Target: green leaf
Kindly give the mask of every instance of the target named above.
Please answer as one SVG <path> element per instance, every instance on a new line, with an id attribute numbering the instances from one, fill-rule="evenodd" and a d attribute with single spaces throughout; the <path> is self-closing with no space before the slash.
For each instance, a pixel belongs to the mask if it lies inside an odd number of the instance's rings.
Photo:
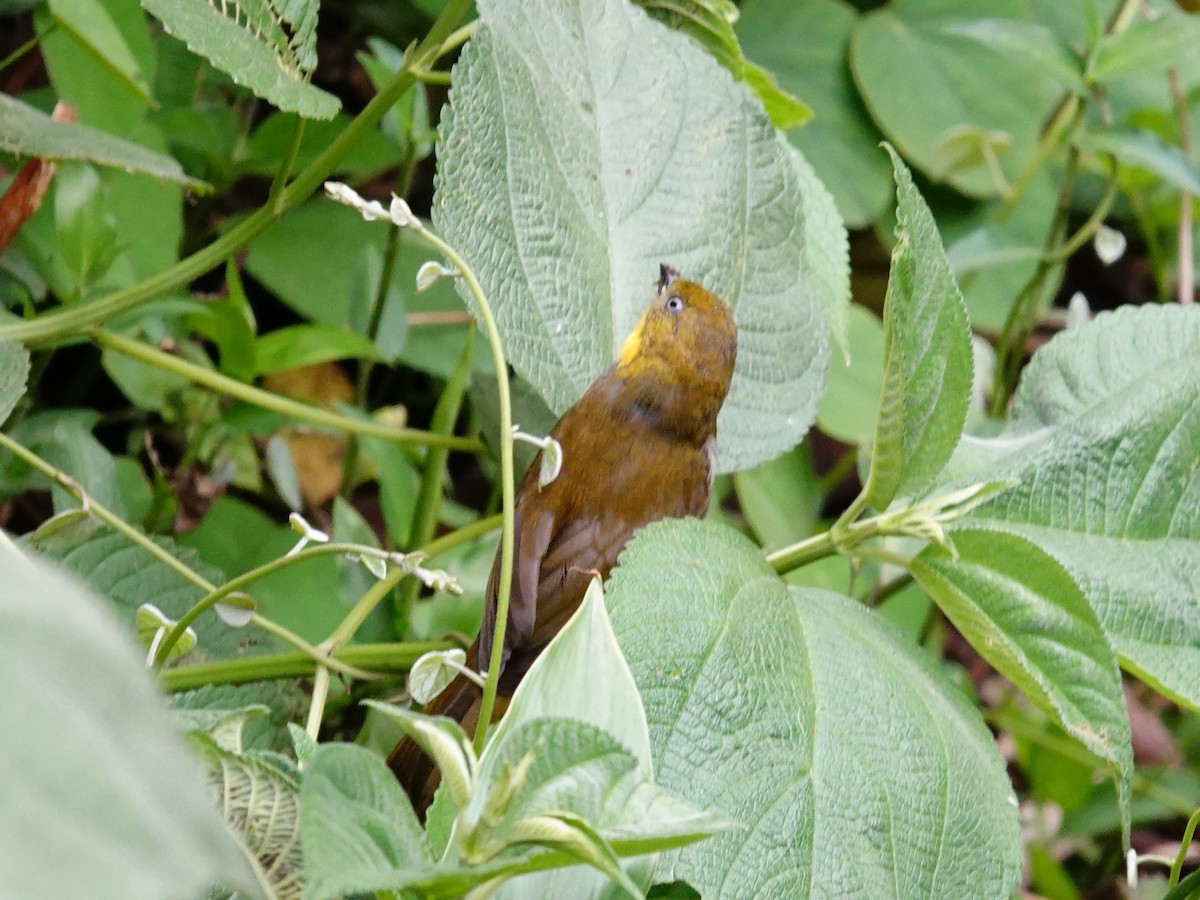
<path id="1" fill-rule="evenodd" d="M 56 24 L 70 34 L 91 52 L 101 64 L 144 103 L 151 103 L 148 83 L 121 32 L 104 6 L 97 0 L 49 0 L 49 10 Z"/>
<path id="2" fill-rule="evenodd" d="M 720 466 L 727 471 L 761 462 L 794 445 L 813 420 L 828 352 L 830 321 L 843 317 L 847 298 L 846 237 L 831 200 L 805 161 L 773 128 L 758 104 L 705 52 L 622 0 L 506 4 L 488 0 L 479 4 L 481 26 L 455 65 L 452 101 L 442 117 L 434 222 L 474 269 L 495 308 L 510 361 L 561 414 L 605 368 L 651 298 L 659 263 L 668 262 L 730 302 L 739 328 L 738 368 L 720 420 Z M 579 62 L 615 57 L 624 60 L 618 76 Z"/>
<path id="3" fill-rule="evenodd" d="M 21 776 L 9 781 L 8 801 L 0 805 L 0 862 L 6 892 L 23 897 L 119 897 L 152 900 L 171 895 L 198 896 L 218 882 L 257 898 L 265 896 L 245 856 L 212 807 L 194 759 L 186 751 L 142 663 L 143 655 L 129 635 L 118 629 L 95 596 L 51 566 L 24 556 L 0 535 L 0 682 L 0 712 L 7 736 L 0 744 L 0 766 Z"/>
<path id="4" fill-rule="evenodd" d="M 304 855 L 305 896 L 313 900 L 368 892 L 387 884 L 397 869 L 433 863 L 430 851 L 410 803 L 395 778 L 379 758 L 363 748 L 346 744 L 325 744 L 318 747 L 304 770 L 300 788 L 301 836 Z"/>
<path id="5" fill-rule="evenodd" d="M 260 336 L 255 341 L 256 370 L 259 375 L 340 359 L 379 359 L 378 353 L 372 343 L 359 335 L 345 329 L 323 324 L 310 324 L 284 327 Z"/>
<path id="6" fill-rule="evenodd" d="M 1024 538 L 987 529 L 956 528 L 951 534 L 957 557 L 932 543 L 911 562 L 910 571 L 977 651 L 1074 737 L 1108 764 L 1118 785 L 1124 832 L 1128 835 L 1130 790 L 1133 767 L 1130 727 L 1116 656 L 1084 594 L 1069 574 L 1052 557 Z"/>
<path id="7" fill-rule="evenodd" d="M 746 827 L 685 850 L 657 880 L 686 879 L 706 898 L 764 895 L 787 897 L 862 896 L 1007 896 L 1016 886 L 1020 870 L 1017 809 L 1002 761 L 976 710 L 928 658 L 872 613 L 842 595 L 782 585 L 752 542 L 724 527 L 696 520 L 674 520 L 645 527 L 627 546 L 610 581 L 609 601 L 615 630 L 646 703 L 658 783 L 699 806 L 713 805 Z"/>
<path id="8" fill-rule="evenodd" d="M 1184 14 L 1160 14 L 1156 19 L 1136 21 L 1119 34 L 1107 34 L 1100 40 L 1089 76 L 1092 81 L 1101 83 L 1144 74 L 1149 70 L 1163 75 L 1169 67 L 1189 64 L 1200 37 L 1200 17 Z"/>
<path id="9" fill-rule="evenodd" d="M 0 425 L 3 425 L 25 392 L 30 366 L 29 354 L 23 345 L 7 341 L 0 341 Z"/>
<path id="10" fill-rule="evenodd" d="M 849 363 L 836 356 L 831 360 L 826 390 L 821 399 L 817 420 L 818 427 L 826 434 L 846 443 L 867 447 L 874 438 L 883 383 L 884 352 L 885 342 L 882 323 L 873 311 L 854 303 L 850 308 L 848 336 Z"/>
<path id="11" fill-rule="evenodd" d="M 56 97 L 72 105 L 79 122 L 125 137 L 146 117 L 147 99 L 130 90 L 127 79 L 98 57 L 81 37 L 59 26 L 46 3 L 34 9 L 34 25 L 40 36 L 39 47 Z M 138 69 L 150 79 L 156 64 L 155 45 L 151 37 L 148 21 L 137 0 L 100 0 L 106 14 L 128 49 Z"/>
<path id="12" fill-rule="evenodd" d="M 995 0 L 985 5 L 919 0 L 897 0 L 862 17 L 854 31 L 850 47 L 850 61 L 855 82 L 877 125 L 912 163 L 934 179 L 943 179 L 960 191 L 974 197 L 999 196 L 1018 176 L 1034 154 L 1041 126 L 1061 91 L 1059 80 L 1042 68 L 1013 65 L 1009 55 L 956 32 L 979 20 L 1030 20 L 1031 14 L 1021 0 Z M 1004 182 L 984 163 L 940 173 L 936 164 L 937 149 L 946 136 L 961 128 L 973 128 L 984 134 L 1004 134 L 1011 142 L 1011 149 L 997 160 Z M 979 7 L 982 17 L 968 15 Z"/>
<path id="13" fill-rule="evenodd" d="M 829 189 L 848 227 L 863 227 L 884 211 L 890 197 L 892 183 L 887 162 L 877 151 L 882 136 L 871 119 L 853 83 L 847 61 L 850 37 L 860 14 L 845 0 L 809 0 L 803 4 L 787 0 L 746 0 L 736 29 L 747 56 L 773 72 L 782 87 L 809 103 L 815 116 L 804 128 L 790 131 L 787 139 L 803 153 L 824 185 Z"/>
<path id="14" fill-rule="evenodd" d="M 1200 577 L 1200 483 L 1195 452 L 1200 443 L 1200 319 L 1188 308 L 1152 305 L 1099 314 L 1091 323 L 1061 333 L 1036 354 L 1024 373 L 1014 401 L 1012 420 L 997 437 L 965 439 L 944 477 L 954 483 L 1014 477 L 1020 484 L 974 511 L 970 519 L 1022 535 L 1056 558 L 1082 587 L 1125 668 L 1179 702 L 1200 709 Z"/>
<path id="15" fill-rule="evenodd" d="M 602 729 L 632 753 L 645 773 L 650 773 L 650 743 L 641 696 L 619 647 L 605 608 L 603 591 L 598 581 L 592 580 L 579 609 L 530 668 L 510 702 L 507 713 L 489 740 L 499 743 L 505 735 L 525 722 L 554 717 L 570 718 Z M 604 691 L 596 691 L 596 684 L 604 684 Z"/>
<path id="16" fill-rule="evenodd" d="M 39 543 L 39 547 L 82 580 L 89 588 L 110 601 L 118 617 L 132 633 L 135 629 L 137 611 L 142 602 L 152 602 L 167 617 L 178 621 L 204 594 L 200 588 L 124 537 L 106 529 L 98 535 L 75 547 L 48 547 Z M 202 658 L 232 658 L 244 652 L 243 644 L 269 644 L 271 639 L 256 628 L 249 632 L 228 627 L 213 613 L 206 613 L 193 624 L 198 640 L 198 651 Z M 181 548 L 160 537 L 155 541 L 212 583 L 225 581 L 223 573 L 201 563 L 193 551 Z"/>
<path id="17" fill-rule="evenodd" d="M 966 37 L 999 51 L 1017 57 L 1038 67 L 1065 87 L 1080 95 L 1086 93 L 1082 62 L 1051 29 L 1038 24 L 1007 19 L 973 19 L 959 22 L 950 22 L 943 30 L 948 34 Z"/>
<path id="18" fill-rule="evenodd" d="M 1090 130 L 1079 135 L 1075 142 L 1081 149 L 1096 153 L 1111 154 L 1123 165 L 1144 169 L 1157 175 L 1169 184 L 1193 194 L 1200 193 L 1200 172 L 1179 147 L 1167 144 L 1153 132 L 1146 129 L 1129 129 L 1108 128 Z"/>
<path id="19" fill-rule="evenodd" d="M 961 434 L 970 397 L 973 362 L 970 331 L 962 298 L 951 272 L 932 215 L 912 181 L 911 173 L 889 145 L 897 186 L 897 245 L 893 251 L 884 311 L 885 347 L 884 382 L 866 497 L 876 509 L 885 510 L 897 494 L 916 495 L 928 488 L 951 456 Z"/>
<path id="20" fill-rule="evenodd" d="M 739 16 L 739 9 L 732 0 L 635 0 L 638 4 L 670 27 L 680 29 L 716 58 L 735 78 L 744 82 L 760 101 L 774 126 L 783 131 L 807 123 L 814 116 L 810 107 L 779 86 L 772 73 L 748 61 L 743 54 L 733 27 Z"/>
<path id="21" fill-rule="evenodd" d="M 79 160 L 122 169 L 129 172 L 139 172 L 183 184 L 194 190 L 207 190 L 209 185 L 186 176 L 176 160 L 86 125 L 55 121 L 43 113 L 5 94 L 0 94 L 0 149 L 20 156 L 62 160 Z"/>
<path id="22" fill-rule="evenodd" d="M 739 505 L 753 531 L 765 551 L 780 548 L 814 533 L 824 499 L 820 480 L 813 468 L 812 454 L 806 446 L 802 445 L 776 459 L 752 469 L 736 473 L 734 479 Z"/>
<path id="23" fill-rule="evenodd" d="M 280 42 L 282 31 L 266 18 L 260 23 L 262 38 L 255 35 L 247 21 L 236 22 L 214 5 L 206 3 L 176 3 L 171 0 L 142 0 L 142 7 L 159 19 L 167 32 L 185 43 L 194 52 L 206 58 L 217 68 L 229 74 L 232 79 L 282 110 L 297 113 L 305 118 L 328 119 L 337 113 L 341 103 L 336 97 L 310 84 L 300 63 L 307 60 L 305 54 L 296 59 Z M 258 7 L 263 4 L 243 3 L 237 9 Z"/>
<path id="24" fill-rule="evenodd" d="M 257 861 L 272 890 L 272 896 L 284 900 L 302 900 L 300 825 L 300 802 L 298 789 L 293 779 L 281 768 L 273 757 L 262 751 L 240 752 L 240 732 L 245 715 L 225 724 L 235 749 L 211 736 L 192 733 L 191 740 L 204 765 L 212 802 L 222 813 L 229 828 L 237 834 L 245 848 Z"/>
<path id="25" fill-rule="evenodd" d="M 98 414 L 83 410 L 45 410 L 23 419 L 12 427 L 9 436 L 26 446 L 71 478 L 97 501 L 120 515 L 125 512 L 123 499 L 117 491 L 115 462 L 112 454 L 90 433 Z M 78 508 L 81 502 L 58 483 L 15 460 L 9 464 L 9 477 L 18 484 L 50 489 L 55 512 Z"/>
<path id="26" fill-rule="evenodd" d="M 488 777 L 481 759 L 480 784 L 496 776 L 495 756 L 504 753 L 513 764 L 525 751 L 512 752 L 507 736 L 537 722 L 539 727 L 554 717 L 569 718 L 603 730 L 603 737 L 620 747 L 632 770 L 646 782 L 651 780 L 650 740 L 641 698 L 615 638 L 604 604 L 603 591 L 598 580 L 592 580 L 580 608 L 530 668 L 513 697 L 506 714 L 489 739 L 495 754 L 484 754 L 493 774 Z M 512 890 L 528 896 L 568 896 L 581 899 L 600 895 L 607 881 L 586 870 L 572 870 L 524 876 L 513 883 Z M 620 806 L 599 819 L 600 809 L 583 805 L 585 780 L 576 784 L 565 809 L 589 819 L 591 824 L 604 830 L 616 823 L 637 822 L 621 815 Z M 643 890 L 650 885 L 654 862 L 644 862 L 632 865 L 628 873 Z M 526 810 L 527 816 L 556 809 L 553 804 L 540 806 L 531 800 Z M 612 790 L 613 778 L 597 782 Z M 472 815 L 482 816 L 482 807 L 476 802 Z M 483 799 L 483 789 L 476 792 L 476 800 Z"/>

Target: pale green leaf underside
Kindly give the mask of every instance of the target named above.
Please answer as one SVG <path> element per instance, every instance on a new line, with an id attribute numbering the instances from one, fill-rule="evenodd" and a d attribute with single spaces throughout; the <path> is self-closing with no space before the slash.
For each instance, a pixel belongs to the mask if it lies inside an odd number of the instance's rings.
<path id="1" fill-rule="evenodd" d="M 207 188 L 205 183 L 186 176 L 178 162 L 169 157 L 83 124 L 60 122 L 10 96 L 0 93 L 0 149 L 24 157 L 58 160 L 79 160 L 122 169 L 128 172 L 139 172 L 196 188 Z"/>
<path id="2" fill-rule="evenodd" d="M 243 755 L 219 745 L 214 738 L 193 734 L 192 738 L 202 760 L 214 806 L 220 810 L 228 826 L 239 838 L 258 863 L 277 900 L 301 900 L 304 892 L 301 877 L 300 808 L 299 792 L 294 782 L 273 766 L 251 754 Z"/>
<path id="3" fill-rule="evenodd" d="M 282 110 L 296 113 L 305 118 L 331 119 L 340 107 L 340 101 L 332 95 L 310 84 L 292 58 L 267 36 L 260 38 L 245 26 L 203 0 L 181 3 L 170 0 L 141 0 L 142 7 L 160 20 L 165 30 L 185 43 L 194 52 L 204 57 L 239 83 Z"/>
<path id="4" fill-rule="evenodd" d="M 927 489 L 955 450 L 965 419 L 972 383 L 973 355 L 965 305 L 949 266 L 934 219 L 900 157 L 889 145 L 897 186 L 897 245 L 893 252 L 884 313 L 885 337 L 884 379 L 867 492 L 869 501 L 878 509 L 884 510 L 897 494 L 916 495 Z"/>
<path id="5" fill-rule="evenodd" d="M 1130 729 L 1116 656 L 1082 590 L 1053 558 L 1027 539 L 987 529 L 960 528 L 951 535 L 958 556 L 932 543 L 909 566 L 914 576 L 968 640 L 995 667 L 1090 750 L 1110 765 L 1117 781 L 1124 816 L 1128 816 L 1129 788 L 1133 765 Z"/>
<path id="6" fill-rule="evenodd" d="M 578 611 L 535 662 L 517 690 L 505 716 L 490 738 L 497 745 L 504 737 L 525 724 L 541 718 L 566 717 L 600 728 L 617 741 L 637 760 L 639 770 L 648 783 L 651 778 L 651 751 L 645 713 L 635 682 L 617 644 L 605 608 L 600 581 L 593 581 Z M 587 868 L 574 868 L 522 876 L 500 891 L 501 897 L 531 896 L 586 898 L 601 896 L 609 887 L 608 879 Z M 631 877 L 644 889 L 649 886 L 654 862 L 641 861 L 627 865 Z M 613 821 L 593 822 L 593 826 L 611 826 Z M 571 812 L 582 812 L 577 806 L 571 806 Z M 604 684 L 604 691 L 595 690 L 598 684 Z"/>
<path id="7" fill-rule="evenodd" d="M 1015 887 L 1020 867 L 1016 811 L 1002 762 L 976 711 L 936 670 L 935 666 L 873 614 L 838 594 L 783 586 L 751 542 L 726 528 L 690 519 L 652 524 L 631 542 L 611 580 L 609 596 L 614 627 L 643 695 L 651 731 L 658 783 L 700 806 L 714 807 L 745 826 L 678 854 L 672 870 L 658 872 L 657 880 L 685 879 L 707 898 L 731 896 L 1005 896 Z"/>
<path id="8" fill-rule="evenodd" d="M 259 896 L 256 877 L 212 806 L 195 759 L 188 754 L 142 663 L 145 654 L 111 619 L 98 597 L 49 565 L 23 556 L 0 534 L 0 684 L 0 716 L 6 736 L 0 742 L 0 766 L 9 774 L 0 811 L 0 862 L 5 893 L 14 897 L 116 897 L 151 900 L 167 896 L 197 896 L 219 881 L 237 887 L 249 896 Z"/>
<path id="9" fill-rule="evenodd" d="M 6 341 L 0 341 L 0 425 L 1 427 L 24 393 L 29 371 L 29 353 L 22 345 Z"/>
<path id="10" fill-rule="evenodd" d="M 959 483 L 979 476 L 1020 478 L 1020 485 L 974 512 L 972 517 L 1024 535 L 1054 556 L 1078 580 L 1126 667 L 1182 703 L 1200 709 L 1200 457 L 1200 315 L 1190 308 L 1146 306 L 1100 315 L 1091 324 L 1061 334 L 1034 356 L 1018 389 L 1011 424 L 997 438 L 965 440 L 946 474 Z"/>
<path id="11" fill-rule="evenodd" d="M 508 3 L 480 2 L 481 26 L 456 65 L 450 104 L 443 114 L 434 221 L 476 271 L 497 313 L 509 359 L 560 413 L 614 360 L 616 349 L 653 297 L 659 263 L 669 263 L 731 303 L 739 329 L 738 366 L 719 425 L 721 466 L 725 471 L 755 464 L 793 446 L 813 420 L 829 349 L 829 324 L 848 299 L 845 234 L 830 198 L 799 154 L 793 152 L 740 84 L 684 35 L 669 30 L 623 0 Z"/>

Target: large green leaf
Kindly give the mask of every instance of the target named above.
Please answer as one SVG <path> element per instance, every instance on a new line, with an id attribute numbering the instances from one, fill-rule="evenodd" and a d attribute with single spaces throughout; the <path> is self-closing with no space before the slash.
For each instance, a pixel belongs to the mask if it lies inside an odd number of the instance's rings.
<path id="1" fill-rule="evenodd" d="M 304 18 L 295 36 L 303 44 L 293 48 L 274 19 L 277 13 L 267 9 L 268 3 L 247 1 L 233 8 L 243 14 L 258 11 L 254 21 L 246 17 L 236 21 L 217 5 L 204 2 L 178 3 L 167 0 L 142 0 L 142 7 L 159 19 L 166 31 L 186 43 L 192 51 L 204 57 L 239 83 L 284 111 L 295 112 L 306 118 L 327 119 L 336 114 L 341 102 L 334 96 L 312 85 L 306 78 L 316 60 L 310 44 L 316 21 L 316 3 L 289 4 Z"/>
<path id="2" fill-rule="evenodd" d="M 523 875 L 498 889 L 501 897 L 569 897 L 573 900 L 614 896 L 613 877 L 632 891 L 648 887 L 653 870 L 652 851 L 686 845 L 732 826 L 724 816 L 698 809 L 654 785 L 650 778 L 649 738 L 637 689 L 616 644 L 598 582 L 591 586 L 580 608 L 527 672 L 502 722 L 492 733 L 476 768 L 461 748 L 466 736 L 457 723 L 367 701 L 376 710 L 410 729 L 420 725 L 446 771 L 454 772 L 447 794 L 463 807 L 454 812 L 454 850 L 440 864 L 425 865 L 406 839 L 361 838 L 370 845 L 364 853 L 321 862 L 323 883 L 360 889 L 406 888 L 422 896 L 458 896 L 490 878 L 549 868 L 561 870 Z M 372 821 L 374 813 L 357 810 L 352 817 L 340 816 L 347 841 Z M 377 796 L 369 805 L 373 811 L 390 807 L 394 801 Z M 625 873 L 617 856 L 640 856 Z M 608 878 L 574 864 L 581 861 L 601 870 Z M 435 804 L 431 819 L 446 811 Z"/>
<path id="3" fill-rule="evenodd" d="M 395 882 L 397 871 L 431 865 L 433 860 L 412 807 L 396 779 L 379 758 L 362 747 L 340 744 L 324 744 L 317 749 L 303 772 L 300 794 L 306 896 L 311 898 L 336 897 L 369 890 Z"/>
<path id="4" fill-rule="evenodd" d="M 1100 43 L 1089 73 L 1092 79 L 1101 83 L 1126 77 L 1142 75 L 1148 71 L 1164 76 L 1169 67 L 1194 63 L 1194 50 L 1200 38 L 1200 17 L 1183 14 L 1176 10 L 1171 10 L 1151 20 L 1136 21 L 1119 34 L 1105 35 Z"/>
<path id="5" fill-rule="evenodd" d="M 928 488 L 952 454 L 964 426 L 972 382 L 973 353 L 964 303 L 947 261 L 935 223 L 906 166 L 890 146 L 897 187 L 897 244 L 893 251 L 884 311 L 885 345 L 884 378 L 866 497 L 877 509 L 884 510 L 897 494 L 914 495 Z"/>
<path id="6" fill-rule="evenodd" d="M 15 897 L 159 898 L 200 895 L 215 883 L 226 883 L 251 896 L 263 896 L 246 857 L 220 820 L 203 785 L 198 764 L 190 757 L 141 663 L 143 654 L 112 620 L 93 593 L 46 564 L 24 556 L 0 534 L 0 683 L 0 714 L 6 735 L 0 743 L 0 766 L 10 774 L 0 809 L 0 860 L 5 892 Z"/>
<path id="7" fill-rule="evenodd" d="M 29 372 L 29 353 L 22 345 L 7 341 L 0 341 L 0 426 L 4 423 L 24 393 Z"/>
<path id="8" fill-rule="evenodd" d="M 803 128 L 790 131 L 787 138 L 804 153 L 821 181 L 829 188 L 845 221 L 851 227 L 864 227 L 884 211 L 890 197 L 891 181 L 886 159 L 877 151 L 881 136 L 866 110 L 851 79 L 847 59 L 850 36 L 859 14 L 846 0 L 811 0 L 801 3 L 790 0 L 751 0 L 743 4 L 736 30 L 746 54 L 776 75 L 781 85 L 811 105 L 815 117 Z"/>
<path id="9" fill-rule="evenodd" d="M 102 65 L 143 102 L 150 102 L 149 85 L 122 33 L 105 7 L 99 0 L 49 0 L 49 10 L 56 24 L 70 34 L 90 51 Z"/>
<path id="10" fill-rule="evenodd" d="M 1026 20 L 1029 14 L 1021 0 L 995 0 L 986 4 L 971 4 L 956 0 L 897 0 L 864 16 L 854 31 L 851 46 L 851 66 L 857 85 L 878 126 L 905 155 L 926 174 L 974 197 L 996 196 L 1004 191 L 984 159 L 976 155 L 955 156 L 956 142 L 973 136 L 994 146 L 1005 181 L 1011 183 L 1033 154 L 1041 125 L 1062 90 L 1056 78 L 1045 69 L 1013 65 L 1009 56 L 962 33 L 979 18 Z"/>
<path id="11" fill-rule="evenodd" d="M 0 149 L 22 156 L 61 160 L 81 160 L 123 169 L 130 172 L 141 172 L 197 188 L 206 188 L 205 184 L 186 176 L 176 160 L 86 125 L 56 121 L 45 114 L 5 94 L 0 93 Z"/>
<path id="12" fill-rule="evenodd" d="M 909 565 L 913 574 L 977 651 L 1086 747 L 1109 764 L 1117 781 L 1126 832 L 1133 763 L 1130 729 L 1116 656 L 1084 594 L 1071 577 L 1055 560 L 1025 538 L 986 529 L 961 528 L 952 533 L 956 555 L 932 543 Z"/>
<path id="13" fill-rule="evenodd" d="M 58 545 L 42 550 L 82 580 L 89 588 L 110 601 L 120 621 L 133 631 L 136 611 L 143 603 L 152 603 L 168 617 L 176 621 L 204 595 L 200 588 L 125 537 L 106 529 L 75 546 Z M 273 645 L 274 639 L 254 626 L 239 630 L 224 623 L 214 611 L 201 616 L 192 626 L 198 635 L 197 652 L 188 661 L 229 658 L 243 654 L 249 648 Z M 155 542 L 212 582 L 218 584 L 226 580 L 222 572 L 200 562 L 195 551 L 160 538 Z"/>
<path id="14" fill-rule="evenodd" d="M 528 723 L 553 717 L 570 718 L 604 730 L 605 737 L 618 741 L 629 761 L 648 784 L 652 779 L 650 740 L 640 694 L 619 648 L 608 617 L 598 581 L 592 581 L 580 609 L 538 659 L 520 685 L 505 716 L 490 740 L 496 742 Z M 503 897 L 533 896 L 585 898 L 603 896 L 612 883 L 586 868 L 576 868 L 524 876 L 505 890 Z M 631 864 L 629 875 L 644 889 L 649 886 L 654 867 L 652 860 Z M 592 822 L 594 826 L 612 827 L 616 822 L 612 819 Z M 623 816 L 626 828 L 637 818 Z M 571 812 L 584 812 L 572 805 Z"/>
<path id="15" fill-rule="evenodd" d="M 1014 477 L 1019 485 L 974 511 L 971 518 L 1024 535 L 1056 558 L 1078 580 L 1126 667 L 1178 701 L 1200 709 L 1200 474 L 1196 468 L 1200 439 L 1200 316 L 1189 308 L 1148 306 L 1102 314 L 1085 326 L 1062 333 L 1038 352 L 1026 370 L 1015 398 L 1012 421 L 998 437 L 964 440 L 945 477 L 956 482 Z"/>
<path id="16" fill-rule="evenodd" d="M 839 335 L 848 294 L 845 235 L 832 201 L 801 156 L 773 129 L 758 104 L 715 61 L 685 37 L 653 21 L 624 0 L 509 2 L 480 2 L 481 26 L 455 67 L 451 104 L 443 113 L 434 221 L 476 271 L 497 312 L 509 359 L 561 413 L 614 358 L 617 348 L 651 299 L 659 263 L 669 262 L 731 303 L 739 329 L 738 367 L 720 422 L 720 460 L 726 470 L 752 465 L 793 446 L 812 421 L 828 355 L 831 320 Z"/>
<path id="17" fill-rule="evenodd" d="M 975 709 L 930 660 L 877 616 L 842 595 L 782 585 L 751 542 L 727 528 L 694 520 L 677 520 L 648 526 L 628 545 L 610 582 L 609 599 L 613 624 L 646 704 L 658 783 L 698 805 L 712 805 L 746 827 L 682 852 L 659 880 L 684 879 L 708 898 L 769 895 L 793 898 L 834 896 L 1009 896 L 1021 870 L 1016 806 L 1001 759 Z"/>

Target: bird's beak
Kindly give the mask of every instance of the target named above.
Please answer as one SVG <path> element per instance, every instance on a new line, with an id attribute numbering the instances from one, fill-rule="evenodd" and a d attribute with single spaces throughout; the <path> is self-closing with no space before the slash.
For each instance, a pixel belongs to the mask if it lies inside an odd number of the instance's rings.
<path id="1" fill-rule="evenodd" d="M 679 272 L 670 265 L 664 263 L 660 265 L 660 277 L 658 287 L 660 292 L 664 291 L 669 285 L 679 278 Z"/>

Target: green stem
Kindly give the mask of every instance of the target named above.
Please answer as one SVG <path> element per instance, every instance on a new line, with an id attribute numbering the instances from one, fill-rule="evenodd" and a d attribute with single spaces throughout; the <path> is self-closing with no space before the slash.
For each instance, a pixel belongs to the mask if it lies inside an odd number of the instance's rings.
<path id="1" fill-rule="evenodd" d="M 375 676 L 371 673 L 354 667 L 336 659 L 285 627 L 256 613 L 251 613 L 251 623 L 300 650 L 318 665 L 322 665 L 345 676 L 362 680 L 372 680 Z"/>
<path id="2" fill-rule="evenodd" d="M 1178 884 L 1187 853 L 1198 825 L 1200 825 L 1200 808 L 1193 812 L 1188 821 L 1181 842 L 1180 849 L 1170 868 L 1169 887 L 1173 888 Z"/>
<path id="3" fill-rule="evenodd" d="M 206 591 L 215 590 L 213 585 L 150 538 L 95 500 L 71 477 L 6 435 L 0 432 L 0 446 L 52 479 L 80 502 L 84 510 L 103 522 L 188 581 Z"/>
<path id="4" fill-rule="evenodd" d="M 301 652 L 285 652 L 172 667 L 160 673 L 159 680 L 166 691 L 177 692 L 215 684 L 239 684 L 258 681 L 311 677 L 320 664 L 311 654 Z M 337 662 L 377 675 L 397 674 L 406 670 L 426 652 L 450 649 L 458 645 L 447 641 L 376 644 L 353 644 L 340 649 L 334 657 Z"/>
<path id="5" fill-rule="evenodd" d="M 406 573 L 398 567 L 391 567 L 386 577 L 373 584 L 331 634 L 326 643 L 336 649 L 348 642 L 375 608 L 404 577 Z M 499 516 L 493 516 L 472 523 L 431 542 L 416 552 L 422 553 L 429 559 L 491 531 L 501 524 Z"/>
<path id="6" fill-rule="evenodd" d="M 409 536 L 410 544 L 417 546 L 426 544 L 433 538 L 439 519 L 448 453 L 443 448 L 432 448 L 426 456 Z M 458 362 L 439 399 L 431 419 L 431 430 L 440 434 L 451 434 L 461 412 L 470 377 L 475 341 L 474 328 L 466 330 L 466 342 Z M 411 608 L 419 593 L 420 585 L 414 581 L 405 583 L 400 597 L 399 610 L 401 614 Z"/>
<path id="7" fill-rule="evenodd" d="M 380 118 L 415 81 L 414 70 L 431 66 L 445 51 L 444 45 L 473 0 L 449 0 L 424 40 L 406 58 L 406 63 L 331 143 L 280 194 L 275 205 L 264 205 L 211 244 L 146 280 L 83 304 L 57 308 L 30 321 L 0 325 L 0 339 L 29 343 L 52 341 L 98 325 L 151 299 L 181 287 L 218 265 L 264 230 L 283 214 L 303 202 L 334 170 L 341 161 L 377 123 Z"/>
<path id="8" fill-rule="evenodd" d="M 353 418 L 256 387 L 114 332 L 97 328 L 91 334 L 97 344 L 181 376 L 195 383 L 256 406 L 304 421 L 355 434 L 381 438 L 399 443 L 416 443 L 475 453 L 485 452 L 484 445 L 478 440 L 390 426 L 376 421 Z"/>
<path id="9" fill-rule="evenodd" d="M 303 118 L 298 118 L 290 146 L 274 178 L 269 192 L 267 205 L 278 215 L 284 211 L 280 207 L 280 199 L 298 155 L 302 142 L 307 120 Z"/>
<path id="10" fill-rule="evenodd" d="M 1080 155 L 1074 144 L 1070 144 L 1065 168 L 1056 202 L 1055 214 L 1043 245 L 1043 251 L 1034 272 L 1018 293 L 1011 307 L 997 345 L 997 357 L 989 413 L 997 419 L 1003 416 L 1019 369 L 1024 345 L 1041 300 L 1050 273 L 1062 264 L 1054 261 L 1069 216 L 1071 195 Z M 1084 106 L 1081 104 L 1069 129 L 1072 134 L 1083 120 Z"/>
<path id="11" fill-rule="evenodd" d="M 494 707 L 506 632 L 514 559 L 515 495 L 511 401 L 507 366 L 500 334 L 486 296 L 474 273 L 457 251 L 429 229 L 422 227 L 419 232 L 459 273 L 475 301 L 491 350 L 497 382 L 500 420 L 499 427 L 503 529 L 501 541 L 499 578 L 491 656 L 474 743 L 477 754 L 482 751 Z"/>
<path id="12" fill-rule="evenodd" d="M 306 723 L 305 730 L 311 740 L 315 742 L 319 739 L 320 726 L 328 694 L 330 679 L 330 670 L 322 665 L 318 665 L 315 672 L 309 713 Z"/>
<path id="13" fill-rule="evenodd" d="M 58 26 L 57 21 L 52 21 L 46 29 L 36 34 L 5 57 L 0 62 L 0 72 L 7 68 L 35 47 L 47 36 L 55 31 Z"/>
<path id="14" fill-rule="evenodd" d="M 170 652 L 189 626 L 201 615 L 232 594 L 280 570 L 318 556 L 368 553 L 377 549 L 350 543 L 327 543 L 305 549 L 293 554 L 275 559 L 231 579 L 219 587 L 208 585 L 208 593 L 188 610 L 162 640 L 155 655 L 155 667 L 161 667 L 168 658 Z M 377 551 L 382 557 L 386 551 Z"/>
<path id="15" fill-rule="evenodd" d="M 1112 174 L 1108 182 L 1105 192 L 1096 208 L 1088 219 L 1047 261 L 1055 265 L 1063 263 L 1073 254 L 1094 237 L 1110 211 L 1119 189 L 1116 171 L 1116 162 L 1114 159 Z"/>

